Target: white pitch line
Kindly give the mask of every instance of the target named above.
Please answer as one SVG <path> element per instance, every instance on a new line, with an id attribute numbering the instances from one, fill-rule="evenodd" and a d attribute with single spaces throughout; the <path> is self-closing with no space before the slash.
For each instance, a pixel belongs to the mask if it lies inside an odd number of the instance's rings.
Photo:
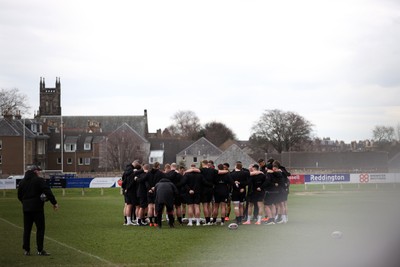
<path id="1" fill-rule="evenodd" d="M 98 260 L 113 266 L 119 266 L 115 264 L 100 257 L 84 251 L 82 251 L 78 249 L 56 240 L 47 236 L 45 236 L 45 238 L 62 246 L 70 249 L 87 256 L 92 257 Z M 2 218 L 0 218 L 0 220 L 16 228 L 24 230 L 23 229 L 23 227 L 21 227 L 13 223 Z M 35 233 L 37 232 L 33 231 L 31 232 Z"/>
<path id="2" fill-rule="evenodd" d="M 152 263 L 148 264 L 144 263 L 136 263 L 124 264 L 124 266 L 159 266 L 175 264 L 187 265 L 194 264 L 204 264 L 206 265 L 218 263 L 230 263 L 226 261 L 220 261 L 216 260 L 218 261 L 192 261 L 178 262 L 180 261 L 174 262 L 168 262 Z M 87 256 L 92 257 L 107 264 L 111 266 L 120 266 L 120 265 L 113 263 L 102 258 L 98 256 L 85 252 L 73 247 L 49 237 L 45 236 L 45 238 L 62 246 L 70 249 Z M 23 230 L 23 227 L 21 227 L 13 223 L 2 218 L 0 218 L 0 220 L 16 228 Z M 37 232 L 33 231 L 31 231 L 35 234 Z"/>

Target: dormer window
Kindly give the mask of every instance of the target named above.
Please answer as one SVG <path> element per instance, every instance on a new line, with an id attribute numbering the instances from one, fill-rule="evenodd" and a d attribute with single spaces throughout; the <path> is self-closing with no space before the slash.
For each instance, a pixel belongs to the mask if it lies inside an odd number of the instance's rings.
<path id="1" fill-rule="evenodd" d="M 77 148 L 77 145 L 78 137 L 74 136 L 67 136 L 64 145 L 64 151 L 67 152 L 76 152 Z"/>
<path id="2" fill-rule="evenodd" d="M 84 145 L 84 150 L 87 151 L 91 150 L 91 143 L 93 138 L 92 136 L 88 136 L 85 138 Z"/>
<path id="3" fill-rule="evenodd" d="M 65 152 L 75 152 L 76 150 L 76 144 L 68 144 L 68 143 L 64 145 Z"/>

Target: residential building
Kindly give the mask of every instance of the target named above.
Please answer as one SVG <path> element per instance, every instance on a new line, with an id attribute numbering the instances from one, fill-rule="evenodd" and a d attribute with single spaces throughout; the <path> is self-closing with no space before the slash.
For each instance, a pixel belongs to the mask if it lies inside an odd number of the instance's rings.
<path id="1" fill-rule="evenodd" d="M 237 145 L 236 144 L 232 144 L 231 146 L 224 151 L 215 160 L 215 165 L 226 163 L 230 164 L 230 169 L 233 169 L 237 161 L 241 161 L 243 166 L 243 167 L 248 168 L 249 165 L 257 162 L 252 158 Z"/>
<path id="2" fill-rule="evenodd" d="M 223 152 L 217 147 L 205 138 L 203 137 L 193 143 L 189 146 L 181 151 L 176 155 L 176 163 L 183 165 L 187 167 L 194 163 L 194 164 L 199 165 L 202 160 L 206 159 L 215 161 L 215 159 L 219 157 Z"/>
<path id="3" fill-rule="evenodd" d="M 44 167 L 47 159 L 46 151 L 47 149 L 47 140 L 49 137 L 41 132 L 41 126 L 35 121 L 22 119 L 18 113 L 16 116 L 9 114 L 4 114 L 2 119 L 0 117 L 0 176 L 17 175 L 22 175 L 25 171 L 25 166 L 33 164 L 37 164 Z"/>

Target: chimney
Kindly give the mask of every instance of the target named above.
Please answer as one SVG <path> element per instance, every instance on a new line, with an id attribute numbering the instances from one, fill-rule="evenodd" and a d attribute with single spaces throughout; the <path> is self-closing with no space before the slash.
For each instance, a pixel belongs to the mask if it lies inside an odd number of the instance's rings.
<path id="1" fill-rule="evenodd" d="M 21 120 L 22 116 L 21 115 L 20 110 L 17 110 L 16 112 L 15 119 L 20 120 Z"/>
<path id="2" fill-rule="evenodd" d="M 13 116 L 11 112 L 9 110 L 5 110 L 7 111 L 4 111 L 3 115 L 4 119 L 5 119 L 10 122 L 13 120 Z"/>

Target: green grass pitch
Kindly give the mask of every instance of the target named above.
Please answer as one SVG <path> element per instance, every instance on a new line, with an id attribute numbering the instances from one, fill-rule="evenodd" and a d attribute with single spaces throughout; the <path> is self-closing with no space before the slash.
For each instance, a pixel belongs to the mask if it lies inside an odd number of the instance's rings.
<path id="1" fill-rule="evenodd" d="M 16 197 L 16 190 L 0 191 L 0 266 L 247 266 L 325 266 L 399 266 L 400 231 L 400 185 L 335 185 L 308 185 L 293 185 L 289 197 L 289 223 L 282 225 L 262 226 L 252 225 L 242 225 L 236 230 L 230 230 L 225 226 L 190 227 L 184 226 L 177 226 L 173 229 L 166 227 L 159 229 L 147 227 L 123 226 L 123 200 L 118 188 L 103 189 L 65 189 L 53 189 L 60 206 L 59 211 L 53 212 L 50 204 L 46 204 L 46 228 L 45 249 L 52 254 L 48 257 L 23 256 L 22 243 L 22 215 L 21 206 Z M 330 233 L 340 230 L 343 234 L 342 238 L 333 238 Z M 31 241 L 32 253 L 35 249 L 35 235 L 32 234 Z M 235 218 L 232 210 L 231 219 Z"/>

